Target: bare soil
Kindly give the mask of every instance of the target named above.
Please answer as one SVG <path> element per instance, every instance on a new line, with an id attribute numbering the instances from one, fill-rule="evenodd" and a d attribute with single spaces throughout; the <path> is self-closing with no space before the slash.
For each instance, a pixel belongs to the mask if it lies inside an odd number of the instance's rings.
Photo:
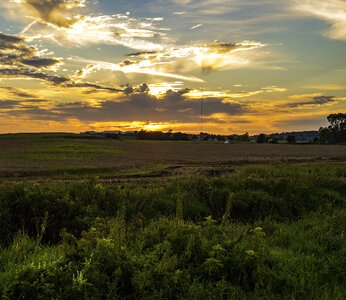
<path id="1" fill-rule="evenodd" d="M 75 175 L 89 173 L 95 174 L 100 173 L 105 178 L 121 181 L 125 178 L 129 181 L 185 175 L 186 176 L 202 175 L 209 176 L 217 176 L 226 172 L 231 172 L 236 166 L 249 164 L 302 163 L 346 163 L 346 146 L 305 144 L 242 144 L 204 143 L 170 142 L 130 140 L 117 141 L 111 140 L 77 140 L 69 139 L 68 141 L 51 139 L 0 139 L 0 178 L 43 176 L 53 176 L 58 173 L 74 173 Z M 48 143 L 63 143 L 65 142 L 84 143 L 94 145 L 106 146 L 123 151 L 122 154 L 93 153 L 93 158 L 89 160 L 39 161 L 28 161 L 20 159 L 21 148 L 44 145 Z M 10 154 L 17 154 L 18 159 L 11 159 L 5 158 Z M 71 168 L 77 170 L 72 172 Z"/>

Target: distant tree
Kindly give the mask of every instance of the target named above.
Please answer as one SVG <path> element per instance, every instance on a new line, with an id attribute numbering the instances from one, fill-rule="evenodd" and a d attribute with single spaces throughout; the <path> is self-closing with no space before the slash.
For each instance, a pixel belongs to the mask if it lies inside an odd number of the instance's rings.
<path id="1" fill-rule="evenodd" d="M 265 134 L 261 133 L 261 135 L 260 133 L 256 140 L 257 143 L 265 143 L 267 142 L 267 138 Z"/>
<path id="2" fill-rule="evenodd" d="M 333 142 L 333 136 L 332 132 L 329 128 L 325 127 L 321 127 L 319 130 L 319 142 L 322 143 L 328 143 Z"/>
<path id="3" fill-rule="evenodd" d="M 119 135 L 117 134 L 111 133 L 107 133 L 105 136 L 108 138 L 116 140 L 119 140 Z"/>
<path id="4" fill-rule="evenodd" d="M 277 144 L 278 143 L 278 139 L 274 137 L 270 136 L 268 137 L 267 138 L 267 143 L 272 144 Z"/>
<path id="5" fill-rule="evenodd" d="M 330 142 L 335 142 L 337 143 L 342 142 L 346 142 L 346 113 L 340 113 L 336 114 L 330 114 L 327 118 L 327 119 L 331 125 L 327 128 L 332 132 L 332 141 Z"/>
<path id="6" fill-rule="evenodd" d="M 317 143 L 321 140 L 317 137 L 315 137 L 312 142 L 315 143 Z"/>
<path id="7" fill-rule="evenodd" d="M 288 135 L 286 140 L 288 144 L 289 143 L 296 143 L 296 137 L 293 135 Z"/>
<path id="8" fill-rule="evenodd" d="M 248 132 L 244 133 L 246 134 L 240 135 L 239 135 L 237 140 L 240 142 L 250 142 L 250 138 Z"/>
<path id="9" fill-rule="evenodd" d="M 328 127 L 321 127 L 319 130 L 320 138 L 320 142 L 323 143 L 335 143 L 346 142 L 346 113 L 339 113 L 335 114 L 330 114 L 327 118 L 327 119 L 330 124 Z"/>
<path id="10" fill-rule="evenodd" d="M 341 131 L 346 129 L 346 113 L 340 113 L 336 114 L 330 114 L 327 118 L 328 122 L 332 125 L 330 125 L 332 129 L 334 129 L 338 131 Z"/>

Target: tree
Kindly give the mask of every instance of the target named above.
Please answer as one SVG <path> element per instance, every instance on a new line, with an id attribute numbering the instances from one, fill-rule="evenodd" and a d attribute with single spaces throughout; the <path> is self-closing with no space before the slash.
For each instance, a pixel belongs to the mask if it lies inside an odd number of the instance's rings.
<path id="1" fill-rule="evenodd" d="M 277 144 L 278 143 L 278 139 L 274 137 L 270 136 L 268 137 L 267 138 L 267 142 L 270 144 Z"/>
<path id="2" fill-rule="evenodd" d="M 288 135 L 286 141 L 287 139 L 287 143 L 296 143 L 296 137 L 293 135 Z"/>
<path id="3" fill-rule="evenodd" d="M 336 114 L 330 114 L 327 118 L 328 122 L 331 124 L 330 127 L 338 131 L 342 131 L 346 129 L 346 113 L 340 113 Z"/>
<path id="4" fill-rule="evenodd" d="M 328 129 L 330 128 L 324 127 L 320 127 L 319 132 L 319 142 L 322 143 L 328 143 L 332 141 L 332 131 Z"/>
<path id="5" fill-rule="evenodd" d="M 337 143 L 342 142 L 346 142 L 346 114 L 342 113 L 337 113 L 339 114 L 330 114 L 327 118 L 328 121 L 331 125 L 328 126 L 328 128 L 331 132 L 332 133 L 332 137 L 330 142 L 335 142 Z"/>
<path id="6" fill-rule="evenodd" d="M 267 139 L 265 134 L 261 133 L 261 135 L 260 133 L 256 140 L 257 143 L 266 143 Z"/>
<path id="7" fill-rule="evenodd" d="M 335 114 L 330 114 L 327 118 L 327 119 L 330 124 L 328 127 L 321 127 L 319 130 L 320 138 L 320 142 L 323 143 L 335 143 L 346 142 L 346 113 L 339 113 Z"/>
<path id="8" fill-rule="evenodd" d="M 237 140 L 240 142 L 250 142 L 250 138 L 248 132 L 244 133 L 246 134 L 240 135 L 239 135 Z"/>

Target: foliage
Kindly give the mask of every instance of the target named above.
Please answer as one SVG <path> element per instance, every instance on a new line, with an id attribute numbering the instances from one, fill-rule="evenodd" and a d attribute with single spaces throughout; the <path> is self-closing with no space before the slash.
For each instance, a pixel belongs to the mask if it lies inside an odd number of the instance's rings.
<path id="1" fill-rule="evenodd" d="M 296 139 L 294 135 L 288 135 L 286 141 L 287 139 L 287 143 L 296 143 Z"/>
<path id="2" fill-rule="evenodd" d="M 261 133 L 262 134 L 259 134 L 256 140 L 257 143 L 266 143 L 267 139 L 265 134 Z"/>
<path id="3" fill-rule="evenodd" d="M 250 142 L 250 138 L 248 132 L 246 132 L 246 133 L 242 135 L 238 135 L 237 140 L 239 142 Z"/>
<path id="4" fill-rule="evenodd" d="M 140 299 L 147 298 L 168 299 L 345 299 L 345 289 L 346 249 L 344 241 L 346 173 L 346 166 L 292 166 L 252 166 L 241 168 L 238 172 L 222 177 L 209 179 L 201 177 L 188 180 L 176 180 L 160 186 L 132 186 L 102 185 L 95 180 L 66 184 L 17 184 L 1 183 L 0 190 L 0 293 L 3 299 Z"/>
<path id="5" fill-rule="evenodd" d="M 319 129 L 320 137 L 320 142 L 323 143 L 341 143 L 346 142 L 346 113 L 339 113 L 335 114 L 330 114 L 327 118 L 327 119 L 330 124 L 328 127 L 322 127 Z"/>

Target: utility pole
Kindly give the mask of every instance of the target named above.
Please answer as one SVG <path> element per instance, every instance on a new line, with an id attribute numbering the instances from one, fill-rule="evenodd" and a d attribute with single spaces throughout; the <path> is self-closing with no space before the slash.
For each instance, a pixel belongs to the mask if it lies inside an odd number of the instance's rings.
<path id="1" fill-rule="evenodd" d="M 200 131 L 202 134 L 203 128 L 203 87 L 202 90 L 200 102 Z"/>

